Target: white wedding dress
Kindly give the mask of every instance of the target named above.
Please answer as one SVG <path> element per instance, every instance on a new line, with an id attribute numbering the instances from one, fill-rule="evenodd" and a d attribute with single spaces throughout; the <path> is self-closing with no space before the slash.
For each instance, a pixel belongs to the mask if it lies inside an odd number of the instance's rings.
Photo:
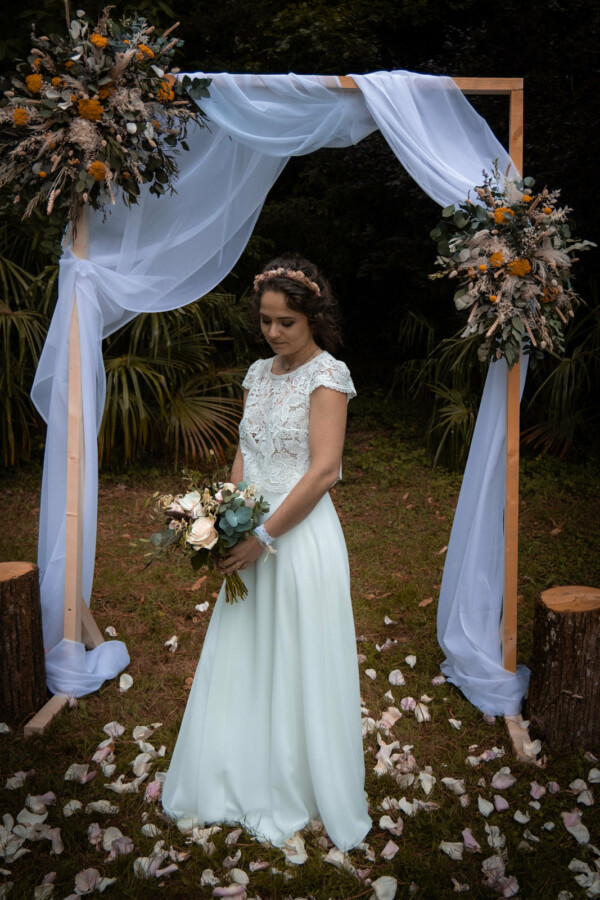
<path id="1" fill-rule="evenodd" d="M 328 493 L 302 522 L 276 540 L 277 554 L 264 557 L 241 573 L 249 591 L 245 601 L 227 605 L 222 588 L 214 609 L 163 792 L 163 806 L 171 817 L 200 823 L 239 823 L 258 836 L 279 847 L 312 819 L 320 818 L 336 847 L 345 851 L 362 842 L 371 825 L 366 804 L 356 643 L 350 595 L 348 558 L 341 527 Z M 259 360 L 250 367 L 243 385 L 249 391 L 240 430 L 245 482 L 255 485 L 274 511 L 310 466 L 308 428 L 311 391 L 322 385 L 354 397 L 354 388 L 346 365 L 325 352 L 294 371 L 283 375 L 271 374 L 272 359 Z"/>

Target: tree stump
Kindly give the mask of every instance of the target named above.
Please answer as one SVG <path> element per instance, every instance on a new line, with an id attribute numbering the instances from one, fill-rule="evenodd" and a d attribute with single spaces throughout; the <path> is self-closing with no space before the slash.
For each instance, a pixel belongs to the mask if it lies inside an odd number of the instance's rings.
<path id="1" fill-rule="evenodd" d="M 587 750 L 600 747 L 600 589 L 577 586 L 551 588 L 541 593 L 536 602 L 534 622 L 534 644 L 528 701 L 527 714 L 535 731 L 549 742 L 565 749 L 581 748 Z"/>
<path id="2" fill-rule="evenodd" d="M 0 562 L 0 720 L 13 724 L 21 722 L 37 712 L 44 705 L 47 696 L 38 567 L 30 562 Z"/>

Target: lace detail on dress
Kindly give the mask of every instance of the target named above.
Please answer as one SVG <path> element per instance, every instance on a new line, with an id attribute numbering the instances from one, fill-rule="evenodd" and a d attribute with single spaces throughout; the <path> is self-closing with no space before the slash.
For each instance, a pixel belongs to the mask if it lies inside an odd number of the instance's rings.
<path id="1" fill-rule="evenodd" d="M 273 359 L 259 360 L 250 367 L 242 385 L 249 390 L 244 415 L 240 424 L 240 441 L 244 464 L 244 479 L 261 489 L 278 493 L 288 493 L 310 468 L 309 435 L 310 394 L 318 387 L 323 386 L 345 393 L 350 400 L 356 393 L 347 366 L 325 351 L 312 360 L 289 374 L 275 375 L 271 373 Z"/>

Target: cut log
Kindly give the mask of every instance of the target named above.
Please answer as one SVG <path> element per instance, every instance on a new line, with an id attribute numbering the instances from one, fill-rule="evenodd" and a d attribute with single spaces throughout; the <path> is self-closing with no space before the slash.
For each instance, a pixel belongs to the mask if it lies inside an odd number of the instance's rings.
<path id="1" fill-rule="evenodd" d="M 30 562 L 0 562 L 0 720 L 13 724 L 19 723 L 33 715 L 43 706 L 47 698 L 38 567 Z"/>
<path id="2" fill-rule="evenodd" d="M 600 747 L 600 589 L 579 586 L 556 587 L 541 593 L 536 602 L 534 622 L 534 642 L 527 712 L 533 730 L 550 743 L 566 749 L 580 748 L 586 750 Z"/>

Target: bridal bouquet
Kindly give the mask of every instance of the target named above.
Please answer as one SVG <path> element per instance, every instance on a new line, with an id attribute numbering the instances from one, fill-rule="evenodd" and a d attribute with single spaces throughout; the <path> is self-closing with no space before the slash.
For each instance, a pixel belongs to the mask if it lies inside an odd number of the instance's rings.
<path id="1" fill-rule="evenodd" d="M 206 565 L 211 568 L 258 525 L 260 517 L 269 511 L 269 505 L 262 497 L 256 498 L 256 489 L 243 482 L 237 483 L 207 481 L 199 485 L 192 484 L 192 489 L 184 495 L 155 495 L 157 509 L 166 516 L 166 522 L 159 531 L 151 535 L 150 542 L 155 549 L 150 555 L 155 556 L 170 546 L 179 546 L 189 555 L 193 569 L 197 570 Z M 245 597 L 248 591 L 238 572 L 225 576 L 226 602 L 234 602 Z"/>
<path id="2" fill-rule="evenodd" d="M 571 285 L 571 268 L 577 252 L 595 246 L 592 242 L 572 240 L 568 217 L 571 208 L 558 204 L 559 190 L 533 192 L 534 179 L 526 178 L 521 181 L 504 181 L 496 170 L 494 180 L 484 173 L 484 185 L 475 188 L 475 196 L 456 207 L 452 205 L 442 211 L 442 220 L 430 234 L 437 245 L 436 263 L 442 270 L 429 278 L 456 278 L 458 285 L 453 298 L 457 309 L 468 311 L 468 319 L 462 338 L 477 333 L 481 336 L 480 359 L 505 357 L 510 369 L 518 358 L 523 339 L 529 339 L 533 352 L 562 352 L 564 342 L 564 330 L 579 299 Z"/>

